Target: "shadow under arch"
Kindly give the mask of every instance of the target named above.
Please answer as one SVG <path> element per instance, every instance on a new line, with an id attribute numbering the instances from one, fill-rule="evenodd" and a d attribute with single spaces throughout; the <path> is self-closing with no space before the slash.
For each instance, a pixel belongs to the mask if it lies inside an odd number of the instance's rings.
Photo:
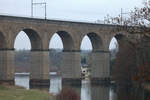
<path id="1" fill-rule="evenodd" d="M 73 39 L 69 33 L 65 31 L 56 31 L 58 32 L 54 32 L 57 33 L 59 35 L 62 41 L 63 45 L 63 51 L 69 51 L 74 49 L 74 43 Z M 51 39 L 50 38 L 50 40 L 51 40 Z"/>
<path id="2" fill-rule="evenodd" d="M 130 43 L 125 34 L 119 33 L 115 34 L 111 37 L 111 38 L 109 42 L 109 46 L 108 46 L 110 53 L 110 59 L 113 60 L 111 59 L 116 59 L 117 56 L 120 51 L 129 46 Z"/>
<path id="3" fill-rule="evenodd" d="M 36 31 L 32 29 L 27 28 L 22 30 L 23 31 L 24 31 L 29 38 L 29 39 L 31 43 L 31 51 L 40 50 L 42 49 L 42 43 L 41 39 L 39 35 Z M 19 33 L 18 33 L 16 37 L 17 37 Z M 21 32 L 21 31 L 20 30 L 20 32 Z M 16 38 L 15 37 L 15 39 L 16 39 Z M 14 42 L 15 42 L 15 41 L 14 40 Z"/>
<path id="4" fill-rule="evenodd" d="M 7 48 L 6 39 L 3 33 L 0 31 L 0 49 L 6 49 Z"/>
<path id="5" fill-rule="evenodd" d="M 125 40 L 127 38 L 122 34 L 117 34 L 114 36 L 118 42 L 122 40 Z"/>
<path id="6" fill-rule="evenodd" d="M 103 51 L 104 47 L 103 46 L 103 42 L 100 36 L 93 32 L 89 32 L 91 33 L 86 34 L 89 38 L 91 42 L 93 50 L 91 51 Z M 82 42 L 83 40 L 83 39 L 85 36 L 82 38 Z M 80 42 L 80 46 L 81 48 L 81 44 Z"/>
<path id="7" fill-rule="evenodd" d="M 124 34 L 118 33 L 119 34 L 115 34 L 114 37 L 117 41 L 118 45 L 118 49 L 119 51 L 122 47 L 122 46 L 129 42 L 127 38 Z M 112 38 L 113 38 L 113 37 L 112 36 Z M 110 42 L 111 44 L 111 41 Z"/>

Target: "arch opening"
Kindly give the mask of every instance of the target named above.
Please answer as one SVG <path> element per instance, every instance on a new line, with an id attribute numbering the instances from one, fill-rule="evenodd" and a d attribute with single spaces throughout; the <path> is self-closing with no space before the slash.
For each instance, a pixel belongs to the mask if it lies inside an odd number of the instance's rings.
<path id="1" fill-rule="evenodd" d="M 121 34 L 117 34 L 113 36 L 111 40 L 109 45 L 110 57 L 110 73 L 112 73 L 112 65 L 113 67 L 115 63 L 117 58 L 116 58 L 119 51 L 121 47 L 120 46 L 124 43 L 125 37 L 125 36 Z"/>
<path id="2" fill-rule="evenodd" d="M 57 31 L 59 32 L 54 33 L 49 42 L 50 56 L 51 64 L 50 71 L 52 72 L 56 72 L 61 73 L 61 69 L 62 55 L 62 51 L 69 51 L 73 50 L 74 46 L 73 40 L 72 38 L 67 32 L 63 31 Z"/>
<path id="3" fill-rule="evenodd" d="M 124 43 L 127 42 L 126 39 L 127 38 L 123 35 L 121 34 L 117 34 L 113 37 L 112 38 L 109 45 L 109 50 L 111 53 L 115 53 L 113 55 L 114 57 L 117 53 L 118 51 L 119 53 L 119 50 Z"/>
<path id="4" fill-rule="evenodd" d="M 31 29 L 23 29 L 23 30 L 19 32 L 14 40 L 14 46 L 15 50 L 14 54 L 15 60 L 14 58 L 15 62 L 14 60 L 15 68 L 15 73 L 24 73 L 28 75 L 29 74 L 31 70 L 30 71 L 31 67 L 30 69 L 31 62 L 30 64 L 31 60 L 30 62 L 31 55 L 30 57 L 31 51 L 32 50 L 41 50 L 42 48 L 41 38 L 40 37 L 37 32 Z M 19 79 L 17 80 L 15 80 L 15 84 L 17 85 L 21 85 L 19 81 Z M 29 84 L 29 80 L 27 80 L 25 84 Z M 28 89 L 30 88 L 23 85 L 22 83 L 22 86 L 26 87 Z M 15 78 L 19 77 L 17 75 L 19 74 L 16 74 Z"/>
<path id="5" fill-rule="evenodd" d="M 49 44 L 49 48 L 58 48 L 64 50 L 64 51 L 69 50 L 73 50 L 74 46 L 73 39 L 72 38 L 67 32 L 63 31 L 59 31 L 55 33 L 52 37 Z M 51 43 L 54 41 L 55 41 L 55 43 Z"/>
<path id="6" fill-rule="evenodd" d="M 132 79 L 130 79 L 132 75 L 134 76 L 136 72 L 137 65 L 136 58 L 137 60 L 136 46 L 132 41 L 128 40 L 129 39 L 125 36 L 121 34 L 118 34 L 113 37 L 116 39 L 117 42 L 117 46 L 115 42 L 114 46 L 115 45 L 116 45 L 115 48 L 111 49 L 110 50 L 110 73 L 114 80 L 117 80 L 117 82 L 121 82 L 121 80 L 119 79 L 124 78 L 126 81 L 127 79 L 130 84 L 131 80 Z M 113 38 L 111 42 L 115 40 L 113 40 Z M 109 44 L 112 45 L 111 43 Z"/>
<path id="7" fill-rule="evenodd" d="M 29 43 L 28 41 L 27 44 L 24 42 L 22 46 L 21 45 L 22 42 L 20 42 L 20 46 L 21 47 L 26 46 L 28 43 L 29 45 L 29 47 L 25 49 L 37 50 L 41 50 L 42 48 L 42 42 L 40 37 L 37 32 L 31 29 L 24 29 L 18 33 L 14 41 L 14 48 L 16 45 L 16 38 L 17 40 L 17 42 L 19 39 L 21 40 L 19 41 L 24 40 L 24 36 L 26 40 L 31 42 Z M 19 42 L 18 42 L 17 43 L 18 48 L 19 46 L 18 47 L 19 43 Z M 23 49 L 23 48 L 19 48 L 21 49 Z"/>
<path id="8" fill-rule="evenodd" d="M 92 62 L 92 52 L 98 51 L 102 51 L 103 49 L 103 44 L 101 39 L 97 34 L 92 32 L 93 33 L 90 33 L 86 34 L 82 40 L 80 47 L 81 53 L 81 62 L 82 68 L 85 68 L 91 66 Z"/>
<path id="9" fill-rule="evenodd" d="M 62 55 L 63 45 L 61 37 L 57 34 L 59 33 L 55 33 L 52 37 L 49 44 L 50 53 L 50 57 L 51 63 L 50 72 L 60 72 L 61 62 L 60 62 L 62 59 Z"/>
<path id="10" fill-rule="evenodd" d="M 110 54 L 111 59 L 115 58 L 117 53 L 119 50 L 119 45 L 117 40 L 116 37 L 113 37 L 110 42 L 109 49 L 111 56 Z"/>
<path id="11" fill-rule="evenodd" d="M 88 67 L 89 63 L 91 59 L 91 53 L 93 49 L 91 40 L 90 39 L 86 34 L 82 40 L 80 48 L 81 52 L 81 64 L 83 68 Z"/>
<path id="12" fill-rule="evenodd" d="M 58 31 L 57 34 L 61 37 L 64 49 L 63 47 L 64 52 L 66 50 L 73 50 L 74 46 L 73 39 L 72 38 L 67 32 L 63 31 Z"/>
<path id="13" fill-rule="evenodd" d="M 19 32 L 19 33 L 16 37 L 14 45 L 15 50 L 31 50 L 31 43 L 29 38 L 27 34 L 23 31 Z"/>
<path id="14" fill-rule="evenodd" d="M 56 32 L 52 37 L 49 44 L 49 49 L 58 49 L 63 50 L 63 43 L 61 38 Z"/>
<path id="15" fill-rule="evenodd" d="M 24 29 L 23 31 L 26 33 L 29 38 L 31 42 L 31 50 L 38 50 L 42 49 L 42 44 L 41 39 L 37 32 L 31 29 Z"/>
<path id="16" fill-rule="evenodd" d="M 29 59 L 30 61 L 30 56 L 31 44 L 30 40 L 27 34 L 28 33 L 23 32 L 25 31 L 20 31 L 16 37 L 14 44 L 15 52 L 14 51 L 15 57 L 15 73 L 30 73 L 30 63 Z"/>
<path id="17" fill-rule="evenodd" d="M 93 51 L 100 51 L 104 49 L 103 47 L 103 43 L 101 37 L 99 36 L 95 33 L 88 33 L 87 35 L 91 41 L 93 49 Z"/>

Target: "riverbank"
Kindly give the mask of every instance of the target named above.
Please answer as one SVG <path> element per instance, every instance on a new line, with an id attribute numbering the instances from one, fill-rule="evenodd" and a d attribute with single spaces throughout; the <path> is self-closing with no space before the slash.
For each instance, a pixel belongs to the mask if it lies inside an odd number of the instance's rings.
<path id="1" fill-rule="evenodd" d="M 27 90 L 21 87 L 15 86 L 4 85 L 0 85 L 0 100 L 54 100 L 53 96 L 52 95 L 47 92 L 49 91 L 39 90 L 34 90 L 30 89 L 32 90 Z"/>

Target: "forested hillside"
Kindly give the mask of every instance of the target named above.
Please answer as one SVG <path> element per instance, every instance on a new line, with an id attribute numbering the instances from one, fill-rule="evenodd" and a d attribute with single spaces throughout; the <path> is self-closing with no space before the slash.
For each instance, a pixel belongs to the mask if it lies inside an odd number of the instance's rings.
<path id="1" fill-rule="evenodd" d="M 15 51 L 15 68 L 16 72 L 29 72 L 30 70 L 30 51 L 28 50 L 18 50 L 20 51 Z M 60 49 L 50 49 L 50 54 L 49 52 L 50 56 L 51 64 L 52 66 L 50 68 L 51 71 L 59 71 L 61 66 L 62 58 L 62 50 Z M 87 50 L 83 50 L 82 52 L 81 50 L 81 64 L 84 65 L 82 64 L 86 64 L 88 65 L 92 63 L 91 60 L 92 62 L 91 58 L 92 60 L 92 55 L 91 51 Z M 111 52 L 112 57 L 115 58 L 114 54 L 112 54 L 117 52 Z"/>

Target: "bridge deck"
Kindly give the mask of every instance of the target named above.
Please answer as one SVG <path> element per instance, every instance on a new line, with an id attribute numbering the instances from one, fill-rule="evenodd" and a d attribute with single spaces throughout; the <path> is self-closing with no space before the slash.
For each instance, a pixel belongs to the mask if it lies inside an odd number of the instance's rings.
<path id="1" fill-rule="evenodd" d="M 81 21 L 82 22 L 78 21 L 62 20 L 54 19 L 49 19 L 35 18 L 28 17 L 18 16 L 12 16 L 4 15 L 0 15 L 0 20 L 5 20 L 3 19 L 8 20 L 12 20 L 10 21 L 15 20 L 21 20 L 34 21 L 35 23 L 35 20 L 38 24 L 38 22 L 43 23 L 61 23 L 68 24 L 66 23 L 70 24 L 74 24 L 87 25 L 85 26 L 90 25 L 91 25 L 94 26 L 92 25 L 98 26 L 102 26 L 113 27 L 117 27 L 122 25 L 108 24 L 96 23 L 92 22 L 94 23 L 90 22 L 83 22 Z"/>

